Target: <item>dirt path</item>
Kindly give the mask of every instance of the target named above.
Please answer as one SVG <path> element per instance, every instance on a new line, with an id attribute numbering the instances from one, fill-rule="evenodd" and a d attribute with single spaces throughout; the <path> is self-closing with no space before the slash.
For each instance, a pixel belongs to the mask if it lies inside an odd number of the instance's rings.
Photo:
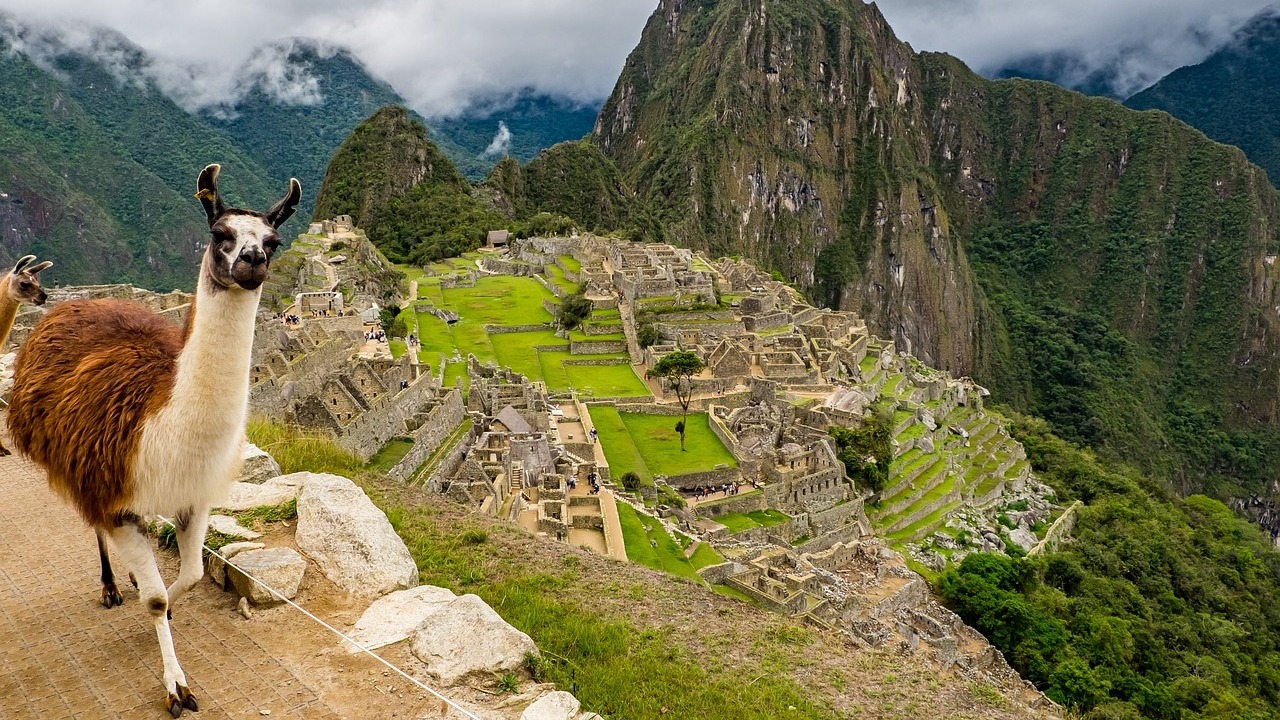
<path id="1" fill-rule="evenodd" d="M 108 610 L 99 605 L 99 567 L 93 533 L 47 487 L 40 469 L 13 456 L 0 459 L 0 650 L 0 717 L 11 718 L 165 718 L 158 646 L 150 619 L 126 580 L 124 606 Z M 347 654 L 333 635 L 286 606 L 262 610 L 247 621 L 234 612 L 235 597 L 204 580 L 175 606 L 172 627 L 176 649 L 201 708 L 194 720 L 267 717 L 319 719 L 380 717 L 395 718 L 433 717 L 438 701 L 427 701 L 420 690 L 384 674 L 384 668 L 367 656 Z M 349 627 L 361 609 L 330 600 L 337 595 L 312 565 L 300 603 L 341 628 Z M 405 649 L 389 649 L 383 656 L 404 667 L 413 663 Z M 164 553 L 161 572 L 169 582 L 176 574 L 176 559 Z"/>

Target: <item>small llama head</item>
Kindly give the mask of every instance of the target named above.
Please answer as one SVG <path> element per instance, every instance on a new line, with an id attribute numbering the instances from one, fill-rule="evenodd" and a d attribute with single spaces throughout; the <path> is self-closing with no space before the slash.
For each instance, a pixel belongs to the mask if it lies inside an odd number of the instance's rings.
<path id="1" fill-rule="evenodd" d="M 198 177 L 196 197 L 200 199 L 206 212 L 211 234 L 211 241 L 203 260 L 202 271 L 215 289 L 242 289 L 248 291 L 257 290 L 266 279 L 272 254 L 281 242 L 276 230 L 292 216 L 301 196 L 300 182 L 291 178 L 287 194 L 270 209 L 265 212 L 226 207 L 216 186 L 221 165 L 211 164 L 204 168 Z"/>
<path id="2" fill-rule="evenodd" d="M 36 255 L 27 255 L 18 260 L 11 272 L 6 289 L 9 301 L 19 304 L 24 303 L 43 305 L 47 298 L 47 293 L 42 289 L 38 274 L 52 266 L 52 261 L 44 261 L 34 265 L 29 264 L 36 259 Z"/>

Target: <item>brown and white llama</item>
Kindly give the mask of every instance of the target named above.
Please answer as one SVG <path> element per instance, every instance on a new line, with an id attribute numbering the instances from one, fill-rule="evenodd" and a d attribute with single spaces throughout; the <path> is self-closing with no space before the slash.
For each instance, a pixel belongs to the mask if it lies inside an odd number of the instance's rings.
<path id="1" fill-rule="evenodd" d="M 47 299 L 47 294 L 43 290 L 38 276 L 43 271 L 52 266 L 52 262 L 46 261 L 33 265 L 29 264 L 36 259 L 36 255 L 26 255 L 19 259 L 11 271 L 0 278 L 0 348 L 2 348 L 9 337 L 19 309 L 23 302 L 42 306 Z M 0 441 L 0 456 L 8 456 L 10 452 Z"/>
<path id="2" fill-rule="evenodd" d="M 291 179 L 287 195 L 265 213 L 226 207 L 218 192 L 219 165 L 211 164 L 199 174 L 196 187 L 210 226 L 211 241 L 202 258 L 195 299 L 183 329 L 136 303 L 114 299 L 66 302 L 51 310 L 34 329 L 17 357 L 8 424 L 16 448 L 46 469 L 49 483 L 98 532 L 103 566 L 103 601 L 109 607 L 120 602 L 101 540 L 105 532 L 133 578 L 154 623 L 162 656 L 167 709 L 174 718 L 198 707 L 174 652 L 168 609 L 203 576 L 202 549 L 211 506 L 223 498 L 239 466 L 247 412 L 251 348 L 261 287 L 280 241 L 276 231 L 293 213 L 302 192 L 297 179 Z M 181 560 L 178 578 L 166 589 L 142 522 L 143 515 L 173 517 Z"/>

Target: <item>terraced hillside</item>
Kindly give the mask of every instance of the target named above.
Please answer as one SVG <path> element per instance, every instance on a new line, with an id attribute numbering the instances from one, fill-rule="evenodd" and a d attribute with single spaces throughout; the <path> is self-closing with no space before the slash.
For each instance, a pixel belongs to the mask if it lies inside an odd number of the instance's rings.
<path id="1" fill-rule="evenodd" d="M 872 525 L 897 549 L 911 551 L 937 570 L 969 549 L 1026 551 L 1035 545 L 1058 509 L 1049 502 L 1053 493 L 1032 476 L 1024 448 L 1006 431 L 1007 420 L 1001 414 L 984 408 L 981 397 L 968 398 L 964 405 L 948 401 L 947 396 L 931 400 L 928 388 L 938 374 L 913 358 L 896 355 L 892 343 L 873 339 L 859 368 L 860 379 L 854 388 L 875 402 L 888 403 L 893 409 L 893 457 L 888 484 L 873 499 L 867 513 Z M 1025 513 L 1011 521 L 1010 513 Z"/>

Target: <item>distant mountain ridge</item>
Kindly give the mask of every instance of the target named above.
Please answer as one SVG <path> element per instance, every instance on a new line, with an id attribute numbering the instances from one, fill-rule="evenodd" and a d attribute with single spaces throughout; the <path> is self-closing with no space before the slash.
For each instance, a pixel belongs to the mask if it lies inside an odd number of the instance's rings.
<path id="1" fill-rule="evenodd" d="M 189 113 L 163 91 L 150 76 L 152 58 L 119 33 L 104 29 L 65 43 L 56 29 L 30 29 L 8 15 L 0 30 L 0 132 L 0 226 L 0 262 L 32 251 L 57 260 L 48 280 L 71 283 L 128 282 L 152 288 L 192 287 L 199 245 L 206 239 L 203 214 L 189 196 L 195 173 L 208 162 L 221 162 L 229 202 L 255 207 L 276 199 L 290 176 L 300 178 L 305 192 L 301 211 L 286 229 L 286 237 L 298 231 L 313 205 L 333 152 L 361 121 L 385 105 L 405 105 L 404 99 L 388 84 L 374 77 L 349 50 L 298 37 L 271 44 L 258 51 L 286 64 L 284 80 L 306 81 L 292 104 L 280 101 L 281 90 L 252 63 L 241 74 L 242 91 L 230 103 Z M 502 103 L 486 100 L 466 118 L 437 120 L 462 140 L 454 143 L 446 133 L 432 132 L 432 140 L 474 180 L 481 180 L 507 152 L 527 158 L 564 137 L 582 138 L 594 120 L 594 109 L 525 90 Z M 510 146 L 486 155 L 501 119 L 511 134 Z"/>
<path id="2" fill-rule="evenodd" d="M 1266 169 L 1273 184 L 1280 183 L 1280 29 L 1280 7 L 1260 14 L 1238 32 L 1233 41 L 1199 64 L 1181 68 L 1171 73 L 1152 86 L 1130 97 L 1124 104 L 1135 109 L 1156 109 L 1166 111 L 1217 141 L 1241 147 L 1251 160 Z"/>

